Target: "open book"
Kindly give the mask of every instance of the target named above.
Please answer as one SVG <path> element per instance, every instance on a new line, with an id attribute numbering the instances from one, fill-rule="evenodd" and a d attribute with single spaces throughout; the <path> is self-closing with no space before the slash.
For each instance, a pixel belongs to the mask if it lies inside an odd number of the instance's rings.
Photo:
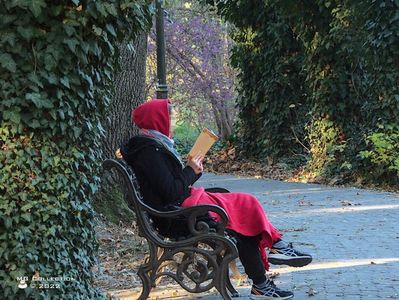
<path id="1" fill-rule="evenodd" d="M 210 130 L 206 128 L 204 128 L 198 137 L 188 155 L 190 157 L 192 157 L 196 155 L 200 155 L 205 156 L 206 154 L 214 143 L 218 140 L 218 136 Z"/>

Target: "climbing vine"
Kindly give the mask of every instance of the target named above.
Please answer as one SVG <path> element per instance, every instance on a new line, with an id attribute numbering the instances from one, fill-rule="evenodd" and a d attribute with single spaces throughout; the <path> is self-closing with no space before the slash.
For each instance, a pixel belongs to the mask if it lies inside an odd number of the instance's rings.
<path id="1" fill-rule="evenodd" d="M 91 269 L 95 261 L 96 244 L 93 225 L 92 196 L 99 184 L 98 172 L 101 165 L 100 138 L 103 132 L 101 120 L 106 109 L 112 88 L 112 79 L 118 55 L 117 43 L 146 29 L 151 21 L 152 7 L 149 1 L 106 0 L 98 1 L 70 1 L 21 0 L 17 1 L 1 1 L 0 9 L 0 177 L 0 299 L 25 299 L 29 298 L 46 299 L 90 299 L 102 297 L 91 285 Z"/>
<path id="2" fill-rule="evenodd" d="M 399 67 L 397 58 L 399 53 L 399 2 L 395 0 L 354 1 L 346 0 L 323 1 L 231 1 L 205 1 L 215 7 L 220 15 L 236 26 L 231 35 L 236 43 L 233 50 L 232 63 L 238 69 L 240 117 L 237 142 L 247 154 L 262 158 L 270 156 L 278 160 L 287 157 L 307 157 L 307 170 L 314 175 L 338 176 L 342 181 L 359 180 L 370 182 L 396 184 L 399 180 L 398 174 L 392 171 L 392 162 L 399 153 L 398 144 L 385 153 L 390 159 L 378 158 L 382 153 L 376 145 L 376 136 L 385 135 L 384 140 L 395 140 L 399 118 Z M 380 170 L 371 175 L 370 171 L 378 160 Z"/>

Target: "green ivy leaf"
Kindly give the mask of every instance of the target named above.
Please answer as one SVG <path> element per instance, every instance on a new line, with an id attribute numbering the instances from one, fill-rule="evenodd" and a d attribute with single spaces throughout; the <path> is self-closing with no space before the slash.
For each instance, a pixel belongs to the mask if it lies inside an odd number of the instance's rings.
<path id="1" fill-rule="evenodd" d="M 47 98 L 44 98 L 41 94 L 37 93 L 27 93 L 25 97 L 28 100 L 32 101 L 38 109 L 39 108 L 53 108 L 54 106 L 52 102 Z"/>
<path id="2" fill-rule="evenodd" d="M 16 64 L 14 60 L 13 60 L 11 55 L 7 53 L 4 53 L 0 55 L 0 63 L 2 67 L 10 71 L 11 72 L 15 72 L 16 70 Z"/>
<path id="3" fill-rule="evenodd" d="M 34 35 L 34 31 L 33 27 L 27 26 L 29 27 L 18 26 L 17 28 L 17 32 L 25 39 L 29 41 Z"/>
<path id="4" fill-rule="evenodd" d="M 10 228 L 12 225 L 12 219 L 10 218 L 5 218 L 4 223 L 6 228 Z"/>
<path id="5" fill-rule="evenodd" d="M 102 34 L 102 29 L 94 25 L 93 28 L 94 33 L 99 36 Z"/>
<path id="6" fill-rule="evenodd" d="M 106 9 L 111 15 L 116 16 L 118 15 L 117 9 L 116 9 L 115 5 L 110 3 L 111 4 L 107 4 L 106 7 Z"/>
<path id="7" fill-rule="evenodd" d="M 104 17 L 107 17 L 108 14 L 105 8 L 105 4 L 100 2 L 96 2 L 95 6 L 96 6 L 97 11 L 101 13 L 100 14 Z"/>
<path id="8" fill-rule="evenodd" d="M 29 5 L 29 9 L 31 10 L 33 14 L 36 18 L 41 14 L 42 10 L 42 8 L 45 8 L 46 6 L 45 0 L 31 0 Z"/>
<path id="9" fill-rule="evenodd" d="M 14 47 L 15 45 L 15 33 L 9 32 L 6 32 L 2 33 L 1 39 L 2 43 L 8 43 L 10 46 Z"/>
<path id="10" fill-rule="evenodd" d="M 58 83 L 58 79 L 56 75 L 53 73 L 49 73 L 47 77 L 48 82 L 51 84 L 56 84 Z"/>
<path id="11" fill-rule="evenodd" d="M 53 68 L 57 66 L 57 64 L 54 58 L 51 54 L 45 54 L 44 59 L 44 65 L 46 70 L 49 71 L 53 69 Z"/>
<path id="12" fill-rule="evenodd" d="M 82 131 L 82 129 L 78 127 L 74 127 L 73 129 L 74 137 L 77 138 L 81 135 Z"/>
<path id="13" fill-rule="evenodd" d="M 1 19 L 3 25 L 8 25 L 8 24 L 13 22 L 18 19 L 18 16 L 14 15 L 6 14 L 2 14 Z"/>
<path id="14" fill-rule="evenodd" d="M 68 77 L 62 77 L 60 80 L 61 84 L 68 88 L 70 88 L 70 85 Z"/>
<path id="15" fill-rule="evenodd" d="M 111 33 L 115 38 L 117 36 L 114 28 L 111 24 L 107 24 L 106 27 L 106 28 L 110 34 Z"/>
<path id="16" fill-rule="evenodd" d="M 66 39 L 64 42 L 73 53 L 76 53 L 76 47 L 79 43 L 80 42 L 76 39 Z"/>
<path id="17" fill-rule="evenodd" d="M 20 113 L 14 110 L 7 110 L 3 112 L 3 116 L 5 120 L 9 120 L 15 124 L 19 124 L 21 119 L 21 117 Z"/>
<path id="18" fill-rule="evenodd" d="M 36 119 L 32 120 L 31 121 L 29 124 L 30 127 L 33 128 L 39 128 L 40 126 L 40 122 Z"/>
<path id="19" fill-rule="evenodd" d="M 32 215 L 29 213 L 25 213 L 21 215 L 21 218 L 29 222 L 31 222 L 32 218 Z"/>
<path id="20" fill-rule="evenodd" d="M 35 206 L 36 202 L 32 201 L 28 203 L 21 207 L 21 210 L 25 212 Z"/>

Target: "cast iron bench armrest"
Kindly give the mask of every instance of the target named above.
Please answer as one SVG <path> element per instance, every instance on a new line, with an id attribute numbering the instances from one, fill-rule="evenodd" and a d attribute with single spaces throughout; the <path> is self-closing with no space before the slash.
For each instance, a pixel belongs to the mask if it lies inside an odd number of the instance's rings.
<path id="1" fill-rule="evenodd" d="M 191 234 L 195 235 L 208 233 L 210 228 L 208 224 L 204 221 L 198 220 L 199 217 L 203 217 L 209 212 L 213 212 L 220 216 L 220 220 L 217 221 L 217 233 L 224 236 L 224 231 L 228 223 L 228 217 L 225 211 L 220 207 L 216 205 L 209 204 L 203 205 L 199 205 L 183 208 L 179 208 L 175 210 L 169 211 L 159 211 L 152 208 L 144 204 L 142 207 L 142 209 L 148 212 L 152 216 L 163 218 L 167 218 L 172 219 L 180 217 L 187 217 L 189 229 Z"/>

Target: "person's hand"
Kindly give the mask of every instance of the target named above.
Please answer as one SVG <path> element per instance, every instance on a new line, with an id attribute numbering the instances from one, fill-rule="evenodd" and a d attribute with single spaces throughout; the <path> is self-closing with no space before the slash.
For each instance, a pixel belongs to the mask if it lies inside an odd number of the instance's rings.
<path id="1" fill-rule="evenodd" d="M 123 158 L 120 148 L 119 148 L 115 151 L 115 155 L 117 159 L 122 159 Z"/>
<path id="2" fill-rule="evenodd" d="M 193 157 L 188 157 L 187 166 L 190 166 L 194 171 L 196 175 L 197 175 L 203 172 L 203 163 L 204 156 L 200 155 L 197 155 Z"/>

